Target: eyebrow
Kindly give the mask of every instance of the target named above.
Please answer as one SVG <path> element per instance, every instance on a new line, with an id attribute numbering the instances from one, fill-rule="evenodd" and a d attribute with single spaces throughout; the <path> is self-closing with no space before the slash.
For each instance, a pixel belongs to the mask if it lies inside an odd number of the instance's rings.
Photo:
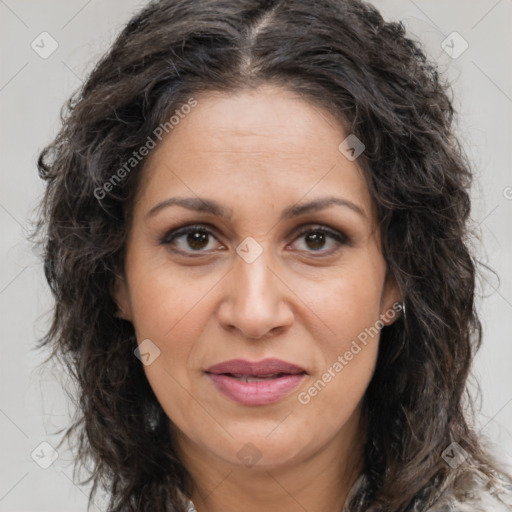
<path id="1" fill-rule="evenodd" d="M 198 212 L 209 213 L 221 218 L 231 218 L 233 213 L 231 209 L 226 208 L 216 201 L 205 198 L 191 197 L 173 197 L 158 203 L 146 214 L 146 218 L 152 217 L 162 210 L 171 206 L 178 206 Z M 350 209 L 366 219 L 367 217 L 363 209 L 349 200 L 333 196 L 329 196 L 298 205 L 293 205 L 283 210 L 279 220 L 289 219 L 315 211 L 321 210 L 334 205 L 345 207 Z"/>

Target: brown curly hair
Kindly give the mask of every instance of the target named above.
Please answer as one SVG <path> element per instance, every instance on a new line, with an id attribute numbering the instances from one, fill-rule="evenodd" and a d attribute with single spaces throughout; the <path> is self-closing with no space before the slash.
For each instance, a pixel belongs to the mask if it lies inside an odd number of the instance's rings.
<path id="1" fill-rule="evenodd" d="M 475 352 L 481 344 L 481 327 L 474 304 L 476 261 L 468 250 L 471 172 L 469 162 L 452 131 L 454 112 L 446 84 L 419 44 L 407 38 L 402 23 L 385 22 L 375 7 L 358 0 L 153 0 L 128 23 L 62 112 L 62 131 L 38 158 L 39 176 L 47 182 L 34 235 L 43 246 L 45 275 L 55 299 L 52 324 L 38 347 L 52 347 L 52 356 L 63 360 L 79 387 L 79 416 L 64 436 L 76 440 L 77 462 L 92 464 L 90 504 L 100 485 L 110 493 L 109 511 L 185 511 L 179 492 L 191 495 L 191 476 L 180 461 L 168 428 L 169 420 L 157 400 L 134 353 L 137 344 L 132 324 L 115 316 L 116 305 L 111 296 L 116 275 L 123 274 L 124 253 L 133 203 L 145 158 L 108 191 L 104 185 L 170 114 L 195 94 L 211 91 L 229 92 L 252 88 L 267 82 L 285 87 L 338 116 L 348 132 L 354 134 L 367 146 L 359 161 L 378 212 L 384 257 L 401 290 L 407 316 L 382 329 L 376 371 L 363 399 L 368 428 L 363 464 L 369 491 L 359 499 L 361 510 L 411 511 L 417 503 L 431 503 L 442 488 L 453 486 L 465 466 L 453 471 L 440 455 L 455 440 L 490 479 L 496 466 L 484 449 L 465 414 L 466 383 Z"/>

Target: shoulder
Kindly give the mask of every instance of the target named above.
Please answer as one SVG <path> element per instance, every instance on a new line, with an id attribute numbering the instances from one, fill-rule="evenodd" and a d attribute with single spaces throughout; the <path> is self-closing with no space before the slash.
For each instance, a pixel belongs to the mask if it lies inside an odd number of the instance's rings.
<path id="1" fill-rule="evenodd" d="M 437 499 L 429 504 L 422 502 L 416 502 L 412 509 L 413 512 L 512 512 L 512 481 L 506 475 L 495 472 L 492 481 L 476 467 L 470 465 L 458 474 L 453 476 L 446 485 L 445 489 L 440 491 Z M 342 512 L 348 512 L 354 510 L 363 510 L 364 497 L 367 492 L 367 482 L 366 475 L 362 474 L 356 482 L 349 493 Z M 377 510 L 372 507 L 366 511 Z"/>
<path id="2" fill-rule="evenodd" d="M 426 510 L 429 512 L 512 512 L 512 482 L 502 474 L 496 473 L 494 478 L 491 482 L 482 472 L 475 468 L 471 468 L 463 472 L 457 479 L 456 483 L 450 488 L 444 491 L 434 505 Z"/>

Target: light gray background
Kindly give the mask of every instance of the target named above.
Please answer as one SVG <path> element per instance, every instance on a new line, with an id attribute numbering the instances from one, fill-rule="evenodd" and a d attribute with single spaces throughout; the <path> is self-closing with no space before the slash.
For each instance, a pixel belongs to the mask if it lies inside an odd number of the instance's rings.
<path id="1" fill-rule="evenodd" d="M 0 284 L 1 326 L 0 457 L 0 512 L 24 511 L 86 511 L 87 487 L 74 486 L 70 454 L 61 449 L 57 460 L 47 469 L 40 468 L 30 456 L 42 441 L 56 446 L 60 437 L 52 433 L 68 424 L 72 408 L 59 384 L 59 370 L 39 370 L 37 365 L 44 358 L 34 350 L 34 340 L 44 332 L 49 319 L 50 297 L 43 277 L 41 265 L 24 238 L 32 210 L 43 189 L 37 175 L 35 160 L 40 150 L 56 134 L 60 107 L 76 88 L 134 11 L 145 2 L 140 1 L 88 0 L 0 0 L 1 73 L 0 79 L 1 131 L 1 178 L 0 201 L 1 251 Z M 459 112 L 459 133 L 473 160 L 477 175 L 473 196 L 473 221 L 481 229 L 482 243 L 475 243 L 479 255 L 499 273 L 501 283 L 487 272 L 481 288 L 484 297 L 478 302 L 484 326 L 484 345 L 477 357 L 474 373 L 482 388 L 483 396 L 479 427 L 495 444 L 496 449 L 507 462 L 512 462 L 512 345 L 510 333 L 512 325 L 512 268 L 510 264 L 512 211 L 511 138 L 512 93 L 511 88 L 511 0 L 434 0 L 378 0 L 374 3 L 388 19 L 403 19 L 408 28 L 425 43 L 428 51 L 453 83 L 456 107 Z M 442 41 L 456 30 L 470 46 L 455 60 L 442 51 Z M 58 42 L 58 49 L 49 57 L 43 60 L 30 45 L 44 30 Z M 456 41 L 455 50 L 462 48 Z"/>

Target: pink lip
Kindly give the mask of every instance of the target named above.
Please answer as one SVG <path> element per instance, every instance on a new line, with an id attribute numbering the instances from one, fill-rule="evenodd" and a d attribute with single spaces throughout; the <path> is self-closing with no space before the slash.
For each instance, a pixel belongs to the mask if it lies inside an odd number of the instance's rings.
<path id="1" fill-rule="evenodd" d="M 291 392 L 305 378 L 305 374 L 286 375 L 263 381 L 249 382 L 243 382 L 227 375 L 219 374 L 208 374 L 219 391 L 229 398 L 244 405 L 266 405 L 277 401 L 281 399 Z"/>
<path id="2" fill-rule="evenodd" d="M 273 358 L 269 358 L 253 362 L 241 359 L 234 359 L 217 364 L 207 369 L 206 372 L 216 374 L 227 374 L 225 373 L 260 376 L 270 375 L 276 373 L 283 373 L 292 374 L 305 373 L 304 369 L 298 366 L 288 362 Z"/>
<path id="3" fill-rule="evenodd" d="M 283 398 L 299 385 L 306 375 L 305 370 L 299 366 L 276 359 L 265 359 L 261 361 L 252 362 L 239 359 L 235 359 L 212 366 L 206 372 L 218 390 L 229 398 L 244 405 L 263 405 L 275 402 Z M 244 382 L 239 380 L 228 374 L 251 376 L 255 377 L 276 374 L 283 374 L 264 381 Z"/>

